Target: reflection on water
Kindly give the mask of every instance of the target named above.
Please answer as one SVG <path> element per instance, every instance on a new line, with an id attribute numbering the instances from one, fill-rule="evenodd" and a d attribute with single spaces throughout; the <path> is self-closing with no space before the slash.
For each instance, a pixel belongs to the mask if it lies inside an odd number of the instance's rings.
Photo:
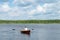
<path id="1" fill-rule="evenodd" d="M 0 24 L 0 40 L 60 40 L 60 25 L 58 24 Z M 21 34 L 21 32 L 20 32 L 26 25 L 31 31 L 30 35 L 25 34 Z M 35 30 L 32 30 L 33 29 Z"/>
<path id="2" fill-rule="evenodd" d="M 30 35 L 25 34 L 21 34 L 22 40 L 30 40 Z"/>

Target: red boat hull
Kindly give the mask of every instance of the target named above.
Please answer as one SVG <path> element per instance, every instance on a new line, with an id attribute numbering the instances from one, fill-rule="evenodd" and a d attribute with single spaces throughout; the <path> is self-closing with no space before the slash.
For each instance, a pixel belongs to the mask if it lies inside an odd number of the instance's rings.
<path id="1" fill-rule="evenodd" d="M 21 33 L 26 34 L 30 34 L 30 30 L 22 30 Z"/>

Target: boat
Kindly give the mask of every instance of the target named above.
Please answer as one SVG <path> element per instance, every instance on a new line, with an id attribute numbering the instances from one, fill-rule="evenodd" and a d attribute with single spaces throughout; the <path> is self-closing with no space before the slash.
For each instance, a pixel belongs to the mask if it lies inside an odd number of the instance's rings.
<path id="1" fill-rule="evenodd" d="M 26 34 L 30 34 L 30 30 L 27 28 L 23 28 L 25 29 L 21 30 L 21 33 Z"/>

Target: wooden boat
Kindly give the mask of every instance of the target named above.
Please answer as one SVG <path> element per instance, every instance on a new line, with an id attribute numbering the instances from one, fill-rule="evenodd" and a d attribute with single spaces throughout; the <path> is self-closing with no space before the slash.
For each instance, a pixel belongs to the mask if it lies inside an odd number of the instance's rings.
<path id="1" fill-rule="evenodd" d="M 21 33 L 26 34 L 30 34 L 30 30 L 22 30 Z"/>
<path id="2" fill-rule="evenodd" d="M 30 34 L 30 30 L 29 30 L 26 28 L 23 29 L 25 30 L 21 30 L 21 33 L 26 34 Z"/>

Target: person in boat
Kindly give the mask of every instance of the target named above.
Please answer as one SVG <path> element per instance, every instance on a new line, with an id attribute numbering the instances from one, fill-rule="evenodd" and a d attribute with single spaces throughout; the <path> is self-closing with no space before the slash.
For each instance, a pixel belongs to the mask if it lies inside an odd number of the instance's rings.
<path id="1" fill-rule="evenodd" d="M 24 28 L 24 30 L 28 30 L 28 28 Z"/>
<path id="2" fill-rule="evenodd" d="M 24 31 L 25 30 L 29 30 L 25 25 Z"/>

